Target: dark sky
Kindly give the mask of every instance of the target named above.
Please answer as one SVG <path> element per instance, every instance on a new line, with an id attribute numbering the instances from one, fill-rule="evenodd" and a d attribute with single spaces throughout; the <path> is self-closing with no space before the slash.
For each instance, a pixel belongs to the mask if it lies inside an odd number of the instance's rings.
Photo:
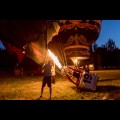
<path id="1" fill-rule="evenodd" d="M 5 49 L 5 48 L 1 41 L 0 42 L 0 48 Z"/>
<path id="2" fill-rule="evenodd" d="M 103 44 L 107 43 L 107 42 L 109 38 L 114 40 L 117 47 L 120 48 L 120 20 L 102 20 L 102 27 L 99 37 L 96 42 L 98 45 L 99 46 L 101 46 Z M 4 48 L 4 47 L 1 42 L 0 40 L 0 48 Z"/>
<path id="3" fill-rule="evenodd" d="M 102 20 L 102 27 L 99 37 L 96 42 L 98 45 L 99 46 L 101 46 L 103 44 L 107 43 L 107 42 L 109 38 L 115 41 L 115 45 L 119 48 L 120 48 L 120 20 Z"/>

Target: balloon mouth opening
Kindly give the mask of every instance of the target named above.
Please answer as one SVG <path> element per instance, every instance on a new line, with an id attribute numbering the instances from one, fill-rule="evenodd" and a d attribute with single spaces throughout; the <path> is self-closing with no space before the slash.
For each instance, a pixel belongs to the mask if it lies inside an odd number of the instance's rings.
<path id="1" fill-rule="evenodd" d="M 74 63 L 79 60 L 80 61 L 81 60 L 85 60 L 90 58 L 87 56 L 85 57 L 72 57 L 70 58 L 73 62 Z"/>
<path id="2" fill-rule="evenodd" d="M 85 56 L 87 57 L 72 57 L 70 58 L 76 67 L 77 66 L 80 64 L 80 61 L 89 59 L 89 56 Z"/>

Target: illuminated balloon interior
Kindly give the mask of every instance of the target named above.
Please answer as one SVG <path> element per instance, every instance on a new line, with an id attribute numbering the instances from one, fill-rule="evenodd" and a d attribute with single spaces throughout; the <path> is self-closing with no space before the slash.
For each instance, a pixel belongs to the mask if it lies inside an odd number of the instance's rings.
<path id="1" fill-rule="evenodd" d="M 102 20 L 61 20 L 59 21 L 60 29 L 58 35 L 52 38 L 51 46 L 53 46 L 49 48 L 52 50 L 52 51 L 57 51 L 53 49 L 57 49 L 58 50 L 60 55 L 57 56 L 60 56 L 59 59 L 65 60 L 67 65 L 71 64 L 70 61 L 72 61 L 74 65 L 77 58 L 78 62 L 80 60 L 86 60 L 90 58 L 90 46 L 96 41 L 99 36 L 101 29 L 102 24 Z M 56 52 L 56 56 L 58 53 Z M 61 57 L 63 58 L 60 58 Z"/>

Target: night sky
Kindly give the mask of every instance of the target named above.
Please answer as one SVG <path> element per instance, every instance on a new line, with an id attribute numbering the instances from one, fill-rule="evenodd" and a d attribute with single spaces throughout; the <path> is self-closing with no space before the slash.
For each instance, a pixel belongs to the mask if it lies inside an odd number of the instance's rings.
<path id="1" fill-rule="evenodd" d="M 99 47 L 103 44 L 107 43 L 107 42 L 109 38 L 115 41 L 115 45 L 119 48 L 120 48 L 120 20 L 102 20 L 102 27 L 99 37 L 96 42 L 97 43 Z"/>
<path id="2" fill-rule="evenodd" d="M 0 42 L 0 47 L 1 49 L 5 49 L 5 48 L 1 41 Z"/>

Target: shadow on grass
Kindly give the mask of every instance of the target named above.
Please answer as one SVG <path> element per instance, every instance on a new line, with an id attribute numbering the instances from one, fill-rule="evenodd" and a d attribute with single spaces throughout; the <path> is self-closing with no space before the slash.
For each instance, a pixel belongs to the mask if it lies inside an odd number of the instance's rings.
<path id="1" fill-rule="evenodd" d="M 120 87 L 116 86 L 108 85 L 104 85 L 106 86 L 97 86 L 96 91 L 96 92 L 100 92 L 104 93 L 105 92 L 109 92 L 120 89 Z"/>
<path id="2" fill-rule="evenodd" d="M 75 86 L 70 87 L 75 90 L 77 92 L 97 92 L 101 93 L 112 92 L 112 91 L 120 89 L 120 87 L 110 85 L 106 85 L 102 86 L 98 85 L 100 86 L 97 86 L 96 91 L 89 90 L 85 89 L 78 88 Z"/>
<path id="3" fill-rule="evenodd" d="M 120 78 L 114 78 L 110 79 L 104 79 L 98 80 L 98 82 L 102 82 L 111 81 L 120 80 Z"/>

